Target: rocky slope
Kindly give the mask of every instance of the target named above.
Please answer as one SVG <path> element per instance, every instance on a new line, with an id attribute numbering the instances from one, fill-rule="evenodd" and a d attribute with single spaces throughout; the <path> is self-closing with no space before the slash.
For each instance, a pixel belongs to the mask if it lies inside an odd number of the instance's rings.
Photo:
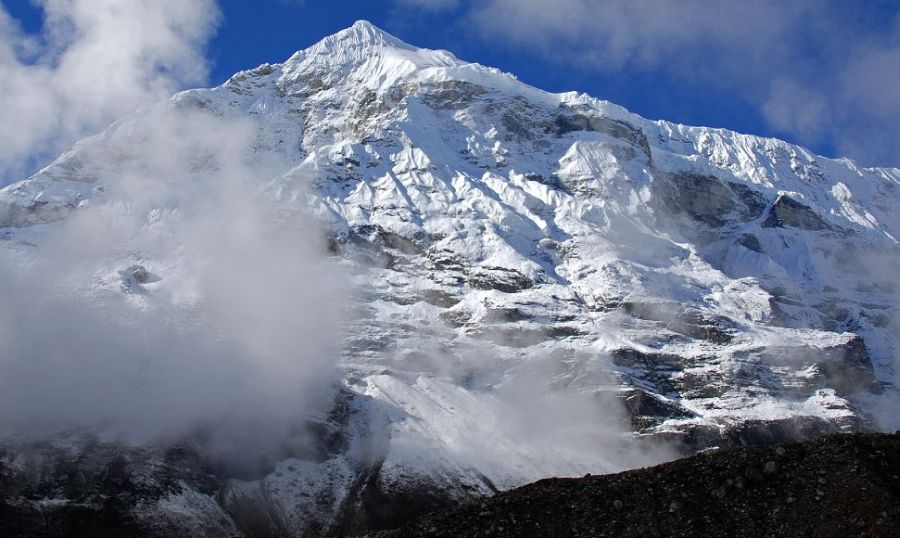
<path id="1" fill-rule="evenodd" d="M 900 537 L 900 435 L 829 435 L 814 442 L 766 448 L 746 448 L 711 452 L 654 467 L 613 475 L 566 479 L 548 479 L 459 508 L 429 515 L 396 531 L 377 534 L 383 538 L 447 536 L 456 537 L 604 536 L 615 537 L 680 537 L 709 536 L 758 537 Z"/>
<path id="2" fill-rule="evenodd" d="M 186 142 L 165 149 L 186 160 L 163 164 L 151 140 L 172 138 L 171 125 L 239 126 L 251 143 L 235 152 L 244 169 L 255 170 L 255 186 L 291 220 L 298 211 L 312 211 L 326 231 L 330 252 L 351 274 L 354 303 L 343 316 L 341 379 L 313 430 L 326 443 L 309 453 L 288 455 L 260 476 L 183 479 L 166 462 L 166 448 L 151 450 L 153 493 L 128 513 L 173 528 L 206 529 L 206 535 L 316 535 L 390 526 L 427 509 L 517 486 L 543 477 L 615 471 L 703 448 L 805 439 L 829 432 L 896 427 L 898 400 L 895 365 L 898 346 L 896 262 L 900 259 L 900 169 L 860 168 L 847 159 L 825 159 L 784 141 L 650 120 L 581 93 L 550 94 L 523 84 L 508 74 L 457 59 L 448 52 L 417 49 L 362 21 L 279 63 L 239 73 L 217 88 L 192 90 L 122 120 L 74 148 L 34 176 L 0 190 L 0 248 L 26 272 L 53 232 L 87 207 L 143 219 L 142 233 L 178 236 L 182 199 L 215 200 L 224 164 Z M 177 250 L 127 248 L 67 277 L 73 293 L 100 304 L 124 293 L 135 310 L 159 307 L 193 308 L 192 275 Z M 31 493 L 23 506 L 46 515 L 81 503 L 58 481 L 51 492 Z M 137 187 L 126 172 L 165 170 L 164 187 L 138 204 L 121 202 Z M 81 445 L 64 443 L 48 451 L 50 461 L 71 461 L 60 455 Z M 4 465 L 21 471 L 19 455 L 13 446 Z M 37 490 L 43 478 L 13 473 Z M 102 506 L 114 491 L 109 489 L 90 506 Z"/>

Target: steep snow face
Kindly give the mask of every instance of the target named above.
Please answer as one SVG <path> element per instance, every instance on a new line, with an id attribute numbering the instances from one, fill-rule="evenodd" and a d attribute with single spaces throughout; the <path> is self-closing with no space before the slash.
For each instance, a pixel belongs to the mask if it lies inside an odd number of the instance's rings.
<path id="1" fill-rule="evenodd" d="M 283 66 L 282 84 L 288 86 L 303 85 L 310 81 L 309 76 L 321 76 L 321 83 L 335 83 L 347 79 L 376 92 L 390 87 L 419 70 L 434 68 L 449 68 L 464 64 L 448 52 L 419 49 L 405 43 L 365 22 L 360 22 L 343 32 L 327 37 L 317 44 L 293 55 Z"/>
<path id="2" fill-rule="evenodd" d="M 413 48 L 363 21 L 287 59 L 236 74 L 218 88 L 192 90 L 119 121 L 102 134 L 83 141 L 39 173 L 0 192 L 0 247 L 27 259 L 50 231 L 84 206 L 110 205 L 122 163 L 142 162 L 141 137 L 163 118 L 197 114 L 250 123 L 252 142 L 240 157 L 256 172 L 255 185 L 289 214 L 296 209 L 311 210 L 326 227 L 333 253 L 352 269 L 356 304 L 344 323 L 343 390 L 362 411 L 345 417 L 355 427 L 345 449 L 320 460 L 279 466 L 279 476 L 264 483 L 290 521 L 326 521 L 359 499 L 361 483 L 387 492 L 434 486 L 450 497 L 483 494 L 544 476 L 613 470 L 654 460 L 631 458 L 620 429 L 693 447 L 809 435 L 830 430 L 897 427 L 896 360 L 898 349 L 896 266 L 900 258 L 900 169 L 860 168 L 849 160 L 823 158 L 783 141 L 644 119 L 619 107 L 582 94 L 550 94 L 523 84 L 508 74 L 457 59 L 451 53 Z M 118 290 L 119 274 L 135 255 L 159 277 L 132 298 L 136 309 L 160 302 L 190 302 L 191 279 L 176 264 L 176 252 L 125 253 L 85 279 Z M 328 489 L 332 503 L 313 516 L 294 496 L 303 487 Z M 147 209 L 148 230 L 179 213 L 168 199 L 159 199 Z M 215 187 L 215 174 L 188 176 L 198 196 Z M 215 170 L 215 164 L 197 158 L 196 168 Z M 339 468 L 326 485 L 315 480 Z"/>

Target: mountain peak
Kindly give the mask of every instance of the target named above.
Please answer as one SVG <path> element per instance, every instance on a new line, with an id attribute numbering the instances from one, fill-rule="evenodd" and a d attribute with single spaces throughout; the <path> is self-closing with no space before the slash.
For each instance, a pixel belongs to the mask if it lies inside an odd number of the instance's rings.
<path id="1" fill-rule="evenodd" d="M 391 47 L 415 50 L 416 48 L 378 27 L 366 20 L 358 20 L 353 25 L 330 36 L 336 38 L 340 41 L 349 41 L 358 45 L 367 46 L 382 47 L 386 46 Z"/>
<path id="2" fill-rule="evenodd" d="M 308 51 L 317 55 L 342 55 L 352 51 L 362 52 L 369 55 L 386 48 L 415 51 L 417 48 L 388 33 L 366 20 L 358 20 L 351 26 L 325 37 L 310 47 L 296 53 L 293 59 L 299 56 L 303 57 L 308 56 Z"/>
<path id="3" fill-rule="evenodd" d="M 376 86 L 389 84 L 418 70 L 431 67 L 451 67 L 464 63 L 447 51 L 418 48 L 403 41 L 365 20 L 359 20 L 350 27 L 328 36 L 308 48 L 294 54 L 285 64 L 286 72 L 293 74 L 308 72 L 326 72 L 346 76 L 353 72 L 355 80 L 365 80 Z"/>

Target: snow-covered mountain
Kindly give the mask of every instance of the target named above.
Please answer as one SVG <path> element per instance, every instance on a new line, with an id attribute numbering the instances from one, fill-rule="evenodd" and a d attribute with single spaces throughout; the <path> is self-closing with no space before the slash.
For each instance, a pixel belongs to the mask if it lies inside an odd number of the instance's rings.
<path id="1" fill-rule="evenodd" d="M 898 278 L 900 223 L 900 169 L 861 168 L 847 159 L 827 159 L 780 140 L 644 119 L 613 104 L 579 93 L 551 94 L 523 84 L 510 74 L 404 43 L 363 21 L 276 63 L 239 73 L 217 88 L 185 91 L 154 107 L 138 112 L 79 144 L 37 174 L 0 191 L 0 247 L 25 270 L 53 231 L 87 207 L 141 214 L 148 232 L 179 217 L 178 196 L 150 197 L 146 207 L 121 206 L 122 169 L 156 166 L 144 143 L 168 121 L 199 114 L 249 127 L 250 150 L 240 154 L 241 165 L 258 173 L 255 186 L 291 218 L 294 210 L 312 211 L 324 228 L 332 256 L 349 269 L 354 305 L 342 319 L 341 377 L 334 408 L 320 421 L 324 447 L 313 456 L 287 458 L 262 477 L 228 482 L 214 495 L 189 481 L 140 507 L 141 517 L 182 529 L 202 525 L 226 535 L 266 524 L 296 535 L 372 527 L 451 498 L 484 495 L 546 476 L 610 471 L 667 457 L 651 450 L 640 460 L 633 439 L 664 441 L 676 451 L 813 436 L 824 431 L 897 428 Z M 176 252 L 128 250 L 71 276 L 70 288 L 95 300 L 125 292 L 137 310 L 163 302 L 189 304 L 191 276 Z M 198 153 L 179 193 L 202 198 L 215 187 L 217 163 Z M 241 506 L 256 506 L 267 518 L 251 518 Z"/>

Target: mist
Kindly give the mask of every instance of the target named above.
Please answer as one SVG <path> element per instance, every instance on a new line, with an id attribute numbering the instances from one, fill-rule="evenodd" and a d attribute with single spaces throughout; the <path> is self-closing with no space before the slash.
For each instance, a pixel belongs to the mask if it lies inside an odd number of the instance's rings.
<path id="1" fill-rule="evenodd" d="M 169 101 L 146 109 L 108 127 L 119 135 L 119 143 L 100 140 L 89 158 L 95 194 L 62 221 L 22 230 L 0 253 L 0 428 L 5 438 L 54 438 L 74 431 L 132 443 L 170 443 L 188 436 L 204 439 L 211 456 L 243 465 L 304 449 L 303 420 L 328 411 L 335 376 L 336 306 L 340 301 L 340 277 L 325 255 L 323 231 L 299 209 L 287 217 L 258 189 L 261 183 L 288 170 L 292 164 L 253 160 L 254 129 L 249 121 L 217 115 Z M 116 119 L 167 98 L 182 87 L 205 84 L 209 65 L 204 49 L 221 19 L 216 1 L 39 0 L 45 18 L 38 34 L 25 34 L 0 5 L 0 91 L 5 96 L 0 109 L 0 182 L 20 179 L 82 137 L 100 132 Z M 27 239 L 39 236 L 40 249 Z"/>
<path id="2" fill-rule="evenodd" d="M 219 24 L 220 16 L 216 0 L 34 0 L 44 14 L 43 26 L 37 34 L 26 34 L 0 4 L 0 92 L 4 97 L 0 105 L 0 185 L 23 177 L 82 137 L 99 132 L 114 120 L 142 106 L 150 105 L 168 97 L 178 89 L 205 83 L 209 65 L 203 50 Z"/>
<path id="3" fill-rule="evenodd" d="M 602 474 L 643 467 L 674 459 L 680 455 L 677 447 L 659 439 L 643 438 L 635 433 L 622 401 L 622 394 L 608 355 L 593 345 L 580 350 L 582 364 L 575 366 L 573 372 L 560 372 L 564 367 L 556 356 L 535 360 L 516 369 L 498 389 L 498 397 L 509 411 L 497 430 L 504 432 L 507 438 L 533 452 L 536 457 L 537 479 L 547 476 L 580 476 L 587 473 Z"/>
<path id="4" fill-rule="evenodd" d="M 870 333 L 865 334 L 867 347 L 872 355 L 876 376 L 879 382 L 884 383 L 887 389 L 883 394 L 873 395 L 865 398 L 866 410 L 877 430 L 887 432 L 900 431 L 900 415 L 896 412 L 900 404 L 900 393 L 897 389 L 900 385 L 900 318 L 890 314 L 896 312 L 896 305 L 900 304 L 900 282 L 897 278 L 897 269 L 900 258 L 900 249 L 896 248 L 879 249 L 863 248 L 854 252 L 853 260 L 857 286 L 867 286 L 879 291 L 883 303 L 893 309 L 885 311 L 884 320 L 877 320 L 884 325 L 882 335 Z M 870 310 L 868 314 L 880 314 L 879 310 Z"/>
<path id="5" fill-rule="evenodd" d="M 551 350 L 540 344 L 523 351 L 487 342 L 504 342 L 504 332 L 486 324 L 478 340 L 448 348 L 433 341 L 416 341 L 409 346 L 416 353 L 396 368 L 409 368 L 423 387 L 415 391 L 388 386 L 389 401 L 409 403 L 409 413 L 428 418 L 425 437 L 412 446 L 399 434 L 402 451 L 416 454 L 410 461 L 441 460 L 446 449 L 451 460 L 487 475 L 500 490 L 551 476 L 578 476 L 609 473 L 656 464 L 683 456 L 683 448 L 653 436 L 636 434 L 622 399 L 624 395 L 608 350 L 609 346 L 616 347 L 618 339 L 614 326 L 598 326 L 597 340 Z M 413 419 L 412 431 L 417 432 L 418 422 Z M 434 439 L 444 440 L 438 447 L 434 446 Z"/>
<path id="6" fill-rule="evenodd" d="M 19 233 L 41 235 L 40 249 L 23 240 L 3 250 L 0 259 L 0 427 L 7 436 L 50 439 L 74 430 L 131 443 L 168 443 L 190 436 L 202 440 L 213 459 L 243 467 L 304 450 L 309 441 L 303 422 L 328 412 L 337 379 L 335 367 L 338 315 L 343 286 L 337 266 L 326 257 L 325 231 L 301 209 L 276 205 L 258 185 L 290 169 L 291 164 L 254 159 L 255 130 L 249 120 L 224 117 L 168 101 L 114 125 L 116 142 L 103 143 L 91 162 L 100 189 L 90 203 L 73 211 L 66 219 Z"/>

